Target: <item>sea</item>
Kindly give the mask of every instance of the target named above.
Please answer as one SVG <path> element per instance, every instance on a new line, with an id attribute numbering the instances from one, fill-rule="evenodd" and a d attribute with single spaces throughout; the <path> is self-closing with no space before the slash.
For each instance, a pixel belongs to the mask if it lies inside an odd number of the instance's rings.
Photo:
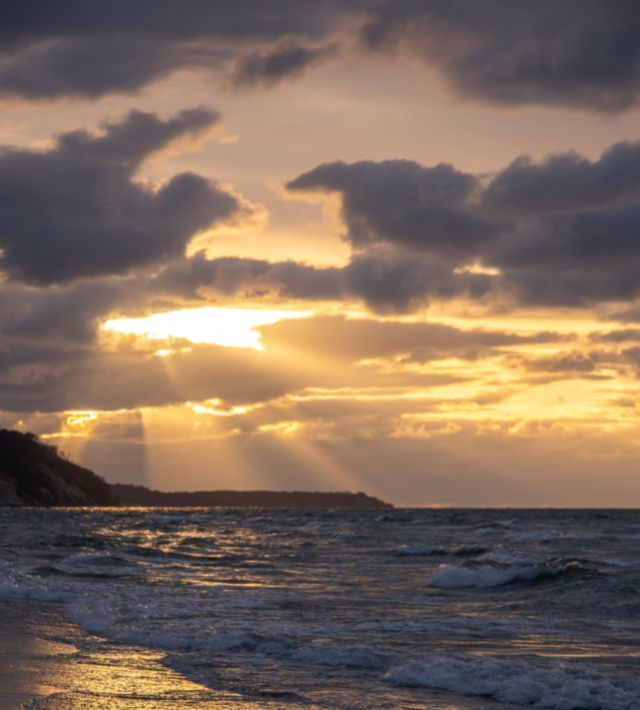
<path id="1" fill-rule="evenodd" d="M 174 707 L 339 708 L 521 708 L 634 710 L 640 708 L 640 511 L 465 509 L 309 510 L 123 508 L 119 509 L 0 509 L 0 600 L 55 603 L 69 620 L 86 631 L 86 641 L 98 654 L 103 643 L 156 650 L 165 667 L 205 689 L 195 701 L 186 696 Z M 217 705 L 222 692 L 235 701 Z"/>

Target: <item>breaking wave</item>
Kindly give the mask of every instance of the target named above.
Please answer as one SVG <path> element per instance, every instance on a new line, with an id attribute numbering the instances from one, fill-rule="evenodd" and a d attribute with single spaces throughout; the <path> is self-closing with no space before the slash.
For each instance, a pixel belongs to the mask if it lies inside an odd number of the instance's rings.
<path id="1" fill-rule="evenodd" d="M 386 679 L 394 684 L 426 687 L 473 696 L 479 696 L 505 702 L 554 710 L 637 710 L 640 696 L 640 680 L 629 678 L 613 678 L 583 665 L 559 662 L 543 666 L 523 661 L 465 655 L 441 655 L 418 661 L 412 661 L 392 667 L 386 674 Z"/>
<path id="2" fill-rule="evenodd" d="M 487 588 L 519 583 L 536 583 L 546 579 L 551 579 L 570 574 L 574 574 L 586 569 L 581 562 L 573 560 L 566 561 L 558 560 L 534 564 L 483 564 L 471 566 L 467 565 L 442 565 L 438 568 L 429 581 L 429 586 L 450 589 L 477 588 Z"/>

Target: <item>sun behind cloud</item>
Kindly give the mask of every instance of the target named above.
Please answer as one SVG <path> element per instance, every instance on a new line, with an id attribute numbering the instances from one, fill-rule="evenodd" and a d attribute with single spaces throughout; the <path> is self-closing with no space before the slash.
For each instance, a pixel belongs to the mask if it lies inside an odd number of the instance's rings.
<path id="1" fill-rule="evenodd" d="M 193 343 L 215 344 L 227 347 L 263 349 L 257 328 L 284 320 L 295 318 L 304 318 L 310 315 L 310 311 L 294 311 L 221 307 L 205 307 L 158 313 L 145 317 L 111 319 L 103 325 L 104 330 L 125 334 L 132 334 L 154 340 L 185 339 Z"/>

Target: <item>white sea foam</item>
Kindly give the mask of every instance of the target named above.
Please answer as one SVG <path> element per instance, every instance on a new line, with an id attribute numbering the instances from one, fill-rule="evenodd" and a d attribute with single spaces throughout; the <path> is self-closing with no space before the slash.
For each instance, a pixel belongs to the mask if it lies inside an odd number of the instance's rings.
<path id="1" fill-rule="evenodd" d="M 429 586 L 434 587 L 454 589 L 471 588 L 483 588 L 496 587 L 514 583 L 531 583 L 545 578 L 556 577 L 569 571 L 579 569 L 578 563 L 570 562 L 556 562 L 554 563 L 531 564 L 487 565 L 473 566 L 441 565 L 436 571 L 429 581 Z"/>
<path id="2" fill-rule="evenodd" d="M 629 678 L 613 678 L 583 664 L 559 663 L 539 665 L 524 661 L 507 660 L 484 656 L 443 655 L 405 663 L 392 667 L 385 675 L 386 679 L 398 685 L 421 686 L 468 695 L 492 698 L 499 701 L 555 710 L 637 710 L 640 696 L 640 681 Z"/>
<path id="3" fill-rule="evenodd" d="M 153 600 L 145 607 L 140 606 L 139 600 L 125 597 L 119 599 L 115 593 L 111 598 L 98 600 L 82 599 L 68 603 L 65 608 L 66 615 L 83 629 L 92 633 L 103 635 L 120 642 L 145 646 L 170 651 L 214 651 L 245 650 L 252 651 L 268 639 L 241 629 L 220 625 L 216 628 L 211 619 L 197 615 L 197 606 L 191 608 L 192 617 L 188 615 L 188 609 L 183 609 L 182 619 L 172 604 L 163 605 L 161 600 Z M 162 618 L 169 620 L 165 623 L 159 622 Z"/>
<path id="4" fill-rule="evenodd" d="M 69 596 L 62 590 L 42 587 L 37 585 L 20 584 L 16 584 L 9 580 L 0 584 L 0 599 L 4 601 L 34 601 L 54 603 L 58 603 L 66 601 Z"/>

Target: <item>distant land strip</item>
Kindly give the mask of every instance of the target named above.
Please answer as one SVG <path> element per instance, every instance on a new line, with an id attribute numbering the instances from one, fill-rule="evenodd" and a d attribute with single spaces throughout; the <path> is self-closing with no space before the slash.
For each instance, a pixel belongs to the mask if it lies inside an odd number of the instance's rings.
<path id="1" fill-rule="evenodd" d="M 0 506 L 21 507 L 96 506 L 158 507 L 215 507 L 304 508 L 346 508 L 373 509 L 392 508 L 392 505 L 362 492 L 317 492 L 233 491 L 161 492 L 137 485 L 121 484 L 111 485 L 95 473 L 70 461 L 53 446 L 42 442 L 34 434 L 0 429 Z"/>
<path id="2" fill-rule="evenodd" d="M 164 492 L 152 490 L 142 486 L 123 484 L 111 485 L 111 490 L 119 500 L 119 505 L 130 506 L 212 506 L 278 508 L 367 508 L 372 509 L 389 508 L 393 506 L 374 497 L 369 496 L 362 492 L 355 493 L 343 492 L 312 492 L 290 491 L 286 492 L 266 491 L 240 491 L 230 490 L 183 492 Z"/>

